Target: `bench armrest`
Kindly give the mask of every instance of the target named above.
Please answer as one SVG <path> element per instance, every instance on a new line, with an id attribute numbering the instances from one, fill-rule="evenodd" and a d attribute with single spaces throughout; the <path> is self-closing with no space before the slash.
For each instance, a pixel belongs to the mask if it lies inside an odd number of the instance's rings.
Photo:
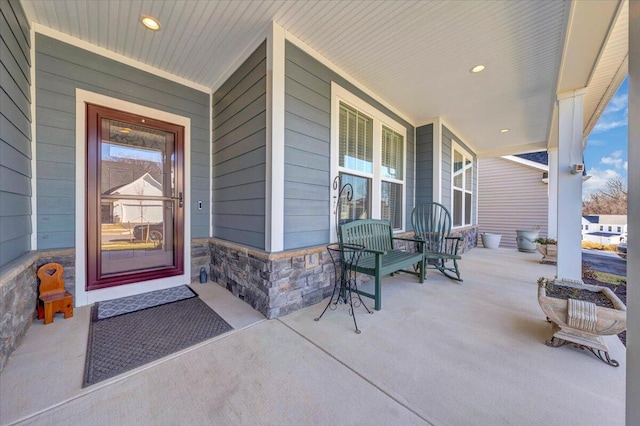
<path id="1" fill-rule="evenodd" d="M 463 239 L 463 238 L 459 236 L 456 236 L 452 237 L 445 237 L 445 239 L 456 240 L 462 241 Z"/>

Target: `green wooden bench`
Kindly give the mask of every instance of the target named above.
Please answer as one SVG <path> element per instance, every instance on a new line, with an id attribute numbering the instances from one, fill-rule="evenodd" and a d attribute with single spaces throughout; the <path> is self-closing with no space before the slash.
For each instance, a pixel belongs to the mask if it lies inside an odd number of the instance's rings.
<path id="1" fill-rule="evenodd" d="M 360 273 L 375 277 L 375 289 L 373 294 L 358 289 L 358 294 L 375 299 L 375 310 L 381 310 L 381 277 L 399 271 L 406 272 L 418 276 L 420 284 L 424 282 L 424 269 L 423 242 L 417 239 L 395 238 L 389 221 L 370 219 L 353 221 L 339 226 L 339 236 L 341 245 L 361 245 L 365 247 L 357 266 L 353 265 L 352 269 Z M 393 241 L 402 240 L 418 243 L 419 252 L 407 252 L 395 249 Z M 414 269 L 415 264 L 419 266 Z"/>

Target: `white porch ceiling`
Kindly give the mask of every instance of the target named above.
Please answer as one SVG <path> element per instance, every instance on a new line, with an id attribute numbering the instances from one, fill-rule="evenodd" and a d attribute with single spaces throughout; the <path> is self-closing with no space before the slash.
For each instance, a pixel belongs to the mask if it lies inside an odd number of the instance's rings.
<path id="1" fill-rule="evenodd" d="M 31 21 L 215 90 L 229 70 L 236 66 L 250 46 L 256 46 L 273 20 L 379 96 L 417 125 L 427 123 L 432 117 L 441 116 L 478 152 L 533 145 L 544 147 L 548 138 L 571 2 L 565 1 L 309 1 L 237 1 L 21 0 Z M 139 25 L 140 15 L 152 15 L 160 20 L 163 29 L 155 34 Z M 478 64 L 486 65 L 486 71 L 472 75 L 468 70 Z M 500 133 L 501 128 L 511 128 L 509 133 Z"/>

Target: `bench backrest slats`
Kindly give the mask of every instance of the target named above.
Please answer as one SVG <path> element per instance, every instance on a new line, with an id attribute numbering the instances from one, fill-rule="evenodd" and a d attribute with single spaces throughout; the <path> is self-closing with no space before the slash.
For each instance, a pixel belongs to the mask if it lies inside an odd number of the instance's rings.
<path id="1" fill-rule="evenodd" d="M 451 226 L 451 216 L 447 209 L 441 204 L 435 203 L 420 204 L 415 207 L 412 213 L 412 223 L 416 237 L 425 241 L 425 251 L 443 253 L 447 251 L 446 246 L 447 242 L 446 238 L 450 236 Z"/>
<path id="2" fill-rule="evenodd" d="M 357 244 L 365 246 L 368 249 L 384 251 L 388 251 L 393 249 L 392 234 L 392 228 L 388 221 L 373 219 L 366 219 L 362 220 L 358 220 L 347 223 L 340 226 L 340 242 L 343 244 Z M 368 253 L 363 253 L 363 256 L 368 256 Z"/>

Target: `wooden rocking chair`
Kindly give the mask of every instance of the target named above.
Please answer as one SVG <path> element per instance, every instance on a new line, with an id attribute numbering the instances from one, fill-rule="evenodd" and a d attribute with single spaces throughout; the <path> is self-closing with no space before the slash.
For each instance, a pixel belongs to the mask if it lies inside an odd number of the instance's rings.
<path id="1" fill-rule="evenodd" d="M 433 268 L 437 269 L 449 278 L 459 281 L 463 281 L 460 277 L 460 273 L 457 262 L 461 257 L 458 253 L 461 237 L 450 236 L 452 220 L 449 212 L 442 204 L 434 203 L 419 204 L 412 210 L 412 223 L 415 234 L 415 238 L 424 241 L 424 250 L 425 268 Z M 453 266 L 446 265 L 451 261 Z"/>

